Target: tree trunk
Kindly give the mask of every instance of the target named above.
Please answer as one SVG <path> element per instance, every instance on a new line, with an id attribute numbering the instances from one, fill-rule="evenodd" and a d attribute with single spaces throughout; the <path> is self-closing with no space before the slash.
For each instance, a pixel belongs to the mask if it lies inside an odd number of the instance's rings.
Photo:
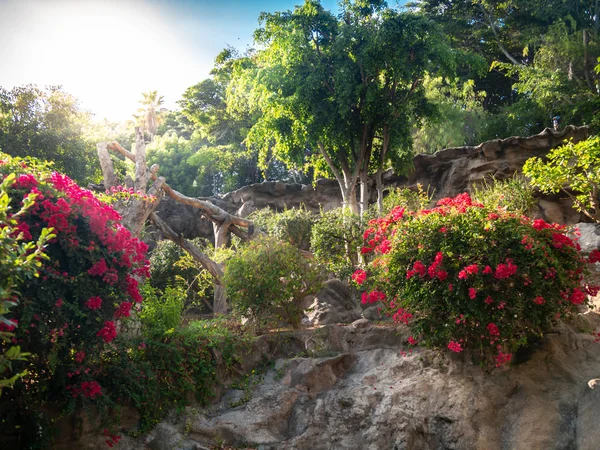
<path id="1" fill-rule="evenodd" d="M 108 191 L 112 188 L 119 185 L 119 181 L 114 171 L 114 167 L 108 151 L 108 145 L 106 142 L 97 143 L 97 151 L 99 159 L 104 180 L 104 189 Z"/>
<path id="2" fill-rule="evenodd" d="M 216 250 L 222 247 L 226 247 L 229 243 L 229 229 L 231 222 L 227 220 L 220 224 L 214 223 L 213 224 L 215 239 L 215 250 Z M 226 291 L 225 287 L 220 284 L 214 286 L 214 297 L 213 310 L 215 314 L 226 314 L 228 309 Z"/>
<path id="3" fill-rule="evenodd" d="M 369 179 L 367 171 L 361 171 L 360 178 L 360 188 L 361 186 L 360 193 L 360 214 L 361 218 L 365 215 L 368 209 L 369 203 Z"/>
<path id="4" fill-rule="evenodd" d="M 375 175 L 377 194 L 377 204 L 378 214 L 381 216 L 383 213 L 384 208 L 383 207 L 383 189 L 382 174 L 383 172 L 381 168 L 379 168 L 376 173 Z"/>

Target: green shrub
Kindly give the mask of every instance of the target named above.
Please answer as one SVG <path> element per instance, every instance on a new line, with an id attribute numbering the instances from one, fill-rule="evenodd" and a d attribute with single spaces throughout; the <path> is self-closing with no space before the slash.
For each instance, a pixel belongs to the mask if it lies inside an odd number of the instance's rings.
<path id="1" fill-rule="evenodd" d="M 174 328 L 165 335 L 134 337 L 123 335 L 118 337 L 111 348 L 104 356 L 104 363 L 100 370 L 100 381 L 111 390 L 113 398 L 121 398 L 121 404 L 133 405 L 140 413 L 141 417 L 138 429 L 129 431 L 135 434 L 147 432 L 175 408 L 181 408 L 194 402 L 205 405 L 214 397 L 216 388 L 221 381 L 220 376 L 226 375 L 239 362 L 239 355 L 246 353 L 252 338 L 238 322 L 227 317 L 212 320 L 194 321 L 187 326 Z M 102 406 L 114 412 L 118 412 L 118 405 L 106 401 Z"/>
<path id="2" fill-rule="evenodd" d="M 250 217 L 256 225 L 270 235 L 281 241 L 286 242 L 294 246 L 303 250 L 307 250 L 310 248 L 311 232 L 316 216 L 312 213 L 308 211 L 303 207 L 298 208 L 288 209 L 282 212 L 275 212 L 267 208 L 254 212 Z"/>
<path id="3" fill-rule="evenodd" d="M 321 214 L 312 228 L 311 249 L 317 261 L 326 267 L 328 271 L 334 273 L 339 279 L 345 279 L 349 277 L 357 266 L 359 257 L 359 249 L 362 243 L 362 225 L 359 217 L 344 209 L 339 208 Z"/>
<path id="4" fill-rule="evenodd" d="M 505 180 L 499 180 L 493 177 L 490 181 L 486 181 L 480 186 L 475 188 L 473 194 L 473 199 L 478 202 L 483 203 L 486 207 L 494 209 L 502 209 L 512 213 L 526 215 L 530 213 L 537 203 L 534 197 L 534 191 L 531 185 L 521 177 L 516 176 Z"/>
<path id="5" fill-rule="evenodd" d="M 186 297 L 185 290 L 180 287 L 176 287 L 166 286 L 164 294 L 151 286 L 151 285 L 147 284 L 142 287 L 141 291 L 144 301 L 139 316 L 143 329 L 144 335 L 155 336 L 163 335 L 170 330 L 172 330 L 180 325 Z"/>
<path id="6" fill-rule="evenodd" d="M 302 316 L 302 299 L 306 296 L 317 292 L 321 285 L 322 275 L 319 267 L 307 259 L 291 244 L 277 241 L 272 238 L 262 238 L 251 242 L 231 257 L 227 263 L 223 279 L 234 311 L 252 319 L 260 327 L 281 322 L 288 323 L 295 328 L 299 327 Z"/>
<path id="7" fill-rule="evenodd" d="M 514 351 L 542 335 L 561 317 L 566 317 L 576 311 L 578 305 L 587 303 L 586 293 L 595 294 L 597 287 L 581 286 L 586 267 L 575 243 L 566 235 L 562 227 L 548 224 L 542 220 L 529 220 L 501 209 L 491 209 L 472 201 L 466 193 L 451 199 L 442 199 L 434 210 L 424 210 L 414 215 L 404 215 L 401 208 L 395 209 L 386 217 L 372 221 L 365 233 L 366 238 L 363 253 L 373 256 L 366 272 L 359 270 L 352 277 L 360 284 L 366 279 L 370 291 L 363 294 L 363 302 L 368 303 L 384 300 L 395 320 L 408 323 L 425 344 L 459 352 L 467 348 L 472 349 L 483 360 L 494 361 L 499 366 L 509 361 Z"/>
<path id="8" fill-rule="evenodd" d="M 406 211 L 418 211 L 425 208 L 429 205 L 432 196 L 429 192 L 424 190 L 419 183 L 417 190 L 413 190 L 406 188 L 398 188 L 390 190 L 383 200 L 383 214 L 386 215 L 396 206 L 400 206 L 404 207 Z M 375 213 L 375 209 L 374 209 L 370 216 L 374 217 L 379 215 Z M 375 208 L 374 204 L 371 208 Z"/>
<path id="9" fill-rule="evenodd" d="M 213 292 L 212 279 L 209 273 L 205 270 L 186 252 L 177 244 L 169 240 L 162 240 L 157 243 L 150 256 L 150 276 L 149 284 L 154 288 L 165 294 L 168 287 L 182 289 L 185 294 L 185 307 L 203 307 L 203 300 L 209 300 Z M 192 243 L 201 249 L 212 251 L 212 245 L 203 238 L 192 239 Z"/>
<path id="10" fill-rule="evenodd" d="M 600 136 L 596 136 L 575 144 L 569 142 L 562 146 L 553 149 L 548 153 L 546 163 L 539 158 L 531 158 L 527 160 L 523 168 L 523 173 L 531 179 L 531 183 L 545 193 L 557 193 L 562 192 L 570 197 L 574 203 L 574 208 L 596 222 L 600 222 Z"/>
<path id="11" fill-rule="evenodd" d="M 11 173 L 6 176 L 0 185 L 0 350 L 0 397 L 4 388 L 10 388 L 20 378 L 28 374 L 27 369 L 13 374 L 13 363 L 17 361 L 26 361 L 28 353 L 21 351 L 21 347 L 13 342 L 15 336 L 13 332 L 18 325 L 17 321 L 8 318 L 12 308 L 18 305 L 20 295 L 17 289 L 24 281 L 38 276 L 38 270 L 42 265 L 40 259 L 48 257 L 42 252 L 47 241 L 55 237 L 47 227 L 41 231 L 37 242 L 26 241 L 24 232 L 19 228 L 19 218 L 25 214 L 34 204 L 36 196 L 32 195 L 24 201 L 19 210 L 10 210 L 11 198 L 8 192 L 16 179 L 15 173 Z"/>

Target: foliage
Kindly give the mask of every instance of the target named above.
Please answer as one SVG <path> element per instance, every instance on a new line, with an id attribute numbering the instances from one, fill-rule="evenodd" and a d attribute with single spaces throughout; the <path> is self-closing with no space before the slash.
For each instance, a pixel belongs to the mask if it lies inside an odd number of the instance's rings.
<path id="1" fill-rule="evenodd" d="M 508 212 L 524 215 L 530 213 L 537 203 L 534 194 L 534 188 L 523 178 L 516 175 L 512 177 L 504 180 L 493 178 L 489 181 L 485 180 L 480 187 L 474 187 L 473 199 L 478 202 L 483 204 L 492 209 L 502 209 Z"/>
<path id="2" fill-rule="evenodd" d="M 29 156 L 54 163 L 56 170 L 66 173 L 78 182 L 85 183 L 99 176 L 99 164 L 94 144 L 86 136 L 89 123 L 89 114 L 81 110 L 76 99 L 56 86 L 43 90 L 31 85 L 9 89 L 0 88 L 0 151 L 15 156 L 25 157 Z"/>
<path id="3" fill-rule="evenodd" d="M 387 215 L 395 206 L 402 206 L 407 211 L 411 211 L 415 212 L 425 208 L 429 205 L 433 194 L 424 190 L 421 184 L 417 184 L 417 190 L 412 190 L 408 188 L 398 188 L 390 190 L 384 199 L 383 206 L 384 206 L 383 215 Z M 375 215 L 374 210 L 372 215 Z"/>
<path id="4" fill-rule="evenodd" d="M 202 303 L 202 299 L 211 297 L 213 280 L 206 270 L 202 269 L 193 259 L 193 258 L 178 245 L 170 240 L 162 240 L 157 243 L 150 256 L 150 278 L 149 283 L 154 290 L 161 291 L 154 294 L 160 297 L 169 287 L 185 290 L 185 307 L 199 307 Z M 202 238 L 196 238 L 191 241 L 195 246 L 201 249 L 206 249 L 212 245 Z"/>
<path id="5" fill-rule="evenodd" d="M 180 325 L 186 298 L 186 291 L 180 287 L 175 287 L 167 286 L 162 293 L 147 283 L 143 286 L 141 291 L 144 301 L 139 317 L 142 327 L 143 334 L 147 336 L 158 337 L 170 332 Z"/>
<path id="6" fill-rule="evenodd" d="M 142 100 L 139 102 L 141 106 L 138 110 L 138 115 L 134 116 L 139 125 L 143 127 L 146 132 L 150 135 L 150 140 L 153 140 L 157 132 L 158 128 L 164 121 L 164 110 L 162 107 L 164 100 L 163 96 L 159 96 L 157 90 L 142 93 Z"/>
<path id="7" fill-rule="evenodd" d="M 303 250 L 309 250 L 310 246 L 311 234 L 312 227 L 316 219 L 315 215 L 310 212 L 301 206 L 300 208 L 287 209 L 282 212 L 275 212 L 267 208 L 254 212 L 249 218 L 259 227 L 278 240 L 289 243 L 293 246 Z"/>
<path id="8" fill-rule="evenodd" d="M 317 292 L 321 285 L 322 273 L 318 266 L 308 260 L 294 247 L 287 243 L 279 242 L 271 238 L 261 238 L 251 242 L 231 257 L 227 263 L 223 279 L 233 310 L 237 313 L 252 319 L 259 328 L 281 322 L 289 324 L 295 328 L 299 327 L 303 313 L 302 302 L 303 298 Z"/>
<path id="9" fill-rule="evenodd" d="M 510 361 L 513 352 L 542 335 L 561 317 L 567 317 L 577 311 L 577 305 L 587 304 L 586 293 L 595 294 L 599 288 L 580 284 L 587 269 L 575 242 L 566 235 L 563 227 L 509 213 L 503 209 L 493 209 L 472 201 L 468 194 L 440 200 L 434 209 L 406 215 L 401 207 L 396 208 L 386 217 L 372 221 L 365 233 L 365 245 L 361 252 L 374 256 L 366 271 L 358 270 L 353 277 L 359 283 L 367 282 L 369 292 L 363 293 L 363 303 L 383 300 L 394 320 L 409 324 L 425 345 L 448 348 L 456 353 L 470 348 L 481 361 L 494 361 L 497 367 Z"/>
<path id="10" fill-rule="evenodd" d="M 43 240 L 48 228 L 54 228 L 56 237 L 49 241 L 44 251 L 48 258 L 37 268 L 38 276 L 14 285 L 14 289 L 20 293 L 20 303 L 11 309 L 10 319 L 19 325 L 14 334 L 23 351 L 31 353 L 27 365 L 14 363 L 15 370 L 22 370 L 26 367 L 29 372 L 3 400 L 14 415 L 2 424 L 1 436 L 13 437 L 16 428 L 4 429 L 17 421 L 20 442 L 24 445 L 33 445 L 31 440 L 39 436 L 41 424 L 36 422 L 41 406 L 52 405 L 63 407 L 85 404 L 102 396 L 104 392 L 94 373 L 106 345 L 118 335 L 121 324 L 131 313 L 135 304 L 142 300 L 138 290 L 138 280 L 146 276 L 148 269 L 145 258 L 146 245 L 136 239 L 132 239 L 129 232 L 119 224 L 120 217 L 113 209 L 97 200 L 92 193 L 79 187 L 69 178 L 56 172 L 49 172 L 46 166 L 2 155 L 1 174 L 15 174 L 16 178 L 8 193 L 11 200 L 9 206 L 13 211 L 18 211 L 22 202 L 31 196 L 33 203 L 17 220 L 23 243 Z"/>
<path id="11" fill-rule="evenodd" d="M 548 153 L 546 163 L 539 158 L 530 158 L 523 167 L 523 173 L 531 179 L 531 183 L 545 193 L 555 193 L 562 192 L 566 194 L 573 200 L 575 208 L 596 222 L 600 222 L 599 188 L 600 184 L 600 137 L 596 136 L 576 144 L 569 142 L 562 146 L 553 149 Z"/>
<path id="12" fill-rule="evenodd" d="M 421 83 L 427 70 L 453 72 L 457 54 L 450 49 L 435 25 L 422 16 L 386 8 L 384 2 L 342 2 L 339 18 L 324 10 L 319 1 L 309 0 L 292 11 L 261 14 L 261 28 L 255 32 L 255 40 L 265 48 L 257 53 L 255 66 L 235 68 L 230 88 L 241 95 L 239 102 L 262 114 L 247 134 L 246 143 L 259 149 L 260 162 L 264 165 L 272 156 L 281 160 L 289 167 L 300 168 L 309 163 L 317 170 L 327 170 L 326 175 L 334 175 L 340 186 L 345 204 L 357 212 L 354 196 L 358 177 L 364 182 L 370 170 L 380 170 L 386 166 L 405 167 L 410 158 L 410 123 L 416 118 L 430 115 L 431 109 L 423 94 Z M 361 183 L 363 211 L 366 208 L 368 183 Z M 227 100 L 235 105 L 235 98 Z"/>
<path id="13" fill-rule="evenodd" d="M 412 133 L 414 153 L 434 153 L 439 150 L 452 147 L 471 145 L 476 145 L 480 143 L 486 126 L 485 122 L 488 117 L 483 107 L 485 92 L 475 90 L 475 84 L 472 79 L 462 83 L 458 77 L 452 80 L 426 75 L 423 82 L 426 98 L 436 106 L 436 111 L 420 126 L 414 128 Z"/>
<path id="14" fill-rule="evenodd" d="M 342 208 L 339 208 L 322 213 L 312 227 L 311 248 L 318 262 L 322 264 L 331 272 L 341 279 L 349 277 L 358 263 L 358 250 L 362 243 L 362 225 L 360 217 Z"/>
<path id="15" fill-rule="evenodd" d="M 112 398 L 121 398 L 121 404 L 131 404 L 141 413 L 139 428 L 131 431 L 137 434 L 147 432 L 170 412 L 175 408 L 181 408 L 195 401 L 203 405 L 207 404 L 214 396 L 216 386 L 220 384 L 224 375 L 238 362 L 239 355 L 247 351 L 251 336 L 243 329 L 239 323 L 228 318 L 221 318 L 211 320 L 191 322 L 187 327 L 175 327 L 168 334 L 138 337 L 122 335 L 115 340 L 113 346 L 105 353 L 99 375 L 100 381 L 112 392 Z M 105 406 L 118 409 L 118 405 L 107 402 Z"/>
<path id="16" fill-rule="evenodd" d="M 42 264 L 40 260 L 47 256 L 42 252 L 47 241 L 55 237 L 51 229 L 42 229 L 37 242 L 25 241 L 25 235 L 19 227 L 19 220 L 34 204 L 36 196 L 32 195 L 25 199 L 19 210 L 11 211 L 11 199 L 8 192 L 16 180 L 15 174 L 11 173 L 6 176 L 0 185 L 0 333 L 0 377 L 8 376 L 10 378 L 0 378 L 0 397 L 4 388 L 11 388 L 17 380 L 27 374 L 27 370 L 13 374 L 13 361 L 25 361 L 29 354 L 21 351 L 13 332 L 18 325 L 18 321 L 10 320 L 5 316 L 11 314 L 11 309 L 19 304 L 19 296 L 17 286 L 29 279 L 39 276 L 37 270 Z"/>

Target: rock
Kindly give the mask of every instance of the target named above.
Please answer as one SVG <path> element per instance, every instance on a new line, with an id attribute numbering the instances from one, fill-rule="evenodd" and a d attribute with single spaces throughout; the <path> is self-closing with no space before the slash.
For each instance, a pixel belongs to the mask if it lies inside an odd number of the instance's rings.
<path id="1" fill-rule="evenodd" d="M 330 338 L 345 339 L 347 351 L 334 357 L 310 358 L 294 358 L 268 372 L 248 403 L 234 408 L 228 407 L 224 399 L 213 407 L 196 415 L 186 440 L 205 447 L 219 440 L 229 446 L 246 446 L 263 450 L 364 449 L 436 449 L 475 450 L 479 449 L 536 450 L 556 449 L 597 450 L 600 437 L 597 418 L 600 414 L 600 389 L 589 389 L 585 383 L 600 372 L 600 345 L 592 343 L 594 338 L 562 324 L 554 334 L 549 334 L 528 361 L 486 374 L 463 354 L 451 358 L 417 347 L 404 357 L 401 353 L 407 330 L 393 327 L 368 329 L 359 325 L 369 323 L 363 319 L 354 326 L 330 326 L 317 330 L 296 332 L 300 341 L 318 332 L 328 343 Z M 600 325 L 599 316 L 592 313 L 582 317 L 592 329 Z M 166 427 L 167 441 L 174 435 L 173 428 Z"/>
<path id="2" fill-rule="evenodd" d="M 577 436 L 576 442 L 578 450 L 598 450 L 600 447 L 600 427 L 598 427 L 598 417 L 600 417 L 600 389 L 596 389 L 591 386 L 589 388 L 585 388 L 583 397 L 579 403 L 578 410 L 575 435 Z"/>
<path id="3" fill-rule="evenodd" d="M 600 249 L 600 225 L 596 224 L 588 223 L 578 223 L 574 226 L 579 229 L 580 235 L 578 241 L 581 247 L 582 253 L 589 253 L 594 250 Z"/>
<path id="4" fill-rule="evenodd" d="M 348 283 L 333 279 L 326 282 L 324 286 L 315 296 L 306 313 L 305 319 L 303 323 L 307 325 L 320 325 L 338 323 L 350 323 L 362 317 L 361 312 L 360 303 L 356 292 Z"/>
<path id="5" fill-rule="evenodd" d="M 365 328 L 369 327 L 371 324 L 370 320 L 369 320 L 365 318 L 362 318 L 352 322 L 351 327 L 352 329 L 356 329 Z"/>
<path id="6" fill-rule="evenodd" d="M 543 219 L 550 223 L 557 223 L 561 224 L 565 223 L 565 216 L 563 210 L 559 204 L 548 200 L 540 199 L 538 202 L 538 206 L 540 210 Z"/>
<path id="7" fill-rule="evenodd" d="M 384 185 L 388 188 L 401 187 L 416 188 L 418 184 L 433 192 L 436 198 L 449 197 L 466 192 L 493 176 L 499 179 L 505 179 L 522 172 L 522 167 L 526 160 L 534 156 L 542 157 L 551 149 L 562 144 L 565 139 L 573 139 L 574 144 L 588 137 L 590 131 L 588 127 L 567 126 L 560 133 L 548 128 L 538 135 L 527 137 L 512 137 L 484 142 L 480 145 L 444 149 L 432 155 L 417 154 L 413 160 L 413 171 L 406 176 L 398 176 L 390 170 L 383 174 Z M 273 181 L 246 186 L 220 197 L 202 198 L 212 202 L 228 212 L 245 217 L 255 210 L 267 207 L 278 211 L 303 205 L 307 210 L 317 213 L 321 210 L 326 211 L 342 206 L 339 186 L 335 180 L 318 179 L 313 185 L 289 184 Z M 212 224 L 204 218 L 199 210 L 178 203 L 164 196 L 157 212 L 178 234 L 182 234 L 187 238 L 204 237 L 214 242 Z M 572 203 L 568 200 L 544 197 L 542 204 L 547 220 L 571 224 L 579 220 L 579 214 L 572 209 Z M 371 203 L 376 201 L 376 189 L 371 189 Z"/>

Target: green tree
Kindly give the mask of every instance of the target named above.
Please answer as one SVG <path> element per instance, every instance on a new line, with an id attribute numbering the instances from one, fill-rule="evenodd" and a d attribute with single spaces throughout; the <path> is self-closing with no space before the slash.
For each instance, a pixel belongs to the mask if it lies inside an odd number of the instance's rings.
<path id="1" fill-rule="evenodd" d="M 233 89 L 262 114 L 249 133 L 246 142 L 259 148 L 260 163 L 264 165 L 271 154 L 293 168 L 302 167 L 308 160 L 319 174 L 332 174 L 339 183 L 345 205 L 357 213 L 356 188 L 360 179 L 362 211 L 367 207 L 369 171 L 378 171 L 391 162 L 398 165 L 410 155 L 410 124 L 412 119 L 432 113 L 423 95 L 422 82 L 426 70 L 451 69 L 456 56 L 444 43 L 444 39 L 434 24 L 423 17 L 386 8 L 386 3 L 381 1 L 342 2 L 340 20 L 325 10 L 318 1 L 309 0 L 293 11 L 261 14 L 261 27 L 255 34 L 256 41 L 265 48 L 256 55 L 256 67 L 241 68 L 234 74 Z M 246 94 L 245 86 L 251 86 L 250 95 Z"/>
<path id="2" fill-rule="evenodd" d="M 98 177 L 98 164 L 94 143 L 86 137 L 89 126 L 89 113 L 81 109 L 76 98 L 65 92 L 59 87 L 50 87 L 43 90 L 32 85 L 28 85 L 8 90 L 0 87 L 0 150 L 10 155 L 23 157 L 30 156 L 54 163 L 54 168 L 68 174 L 79 183 L 84 184 Z"/>

